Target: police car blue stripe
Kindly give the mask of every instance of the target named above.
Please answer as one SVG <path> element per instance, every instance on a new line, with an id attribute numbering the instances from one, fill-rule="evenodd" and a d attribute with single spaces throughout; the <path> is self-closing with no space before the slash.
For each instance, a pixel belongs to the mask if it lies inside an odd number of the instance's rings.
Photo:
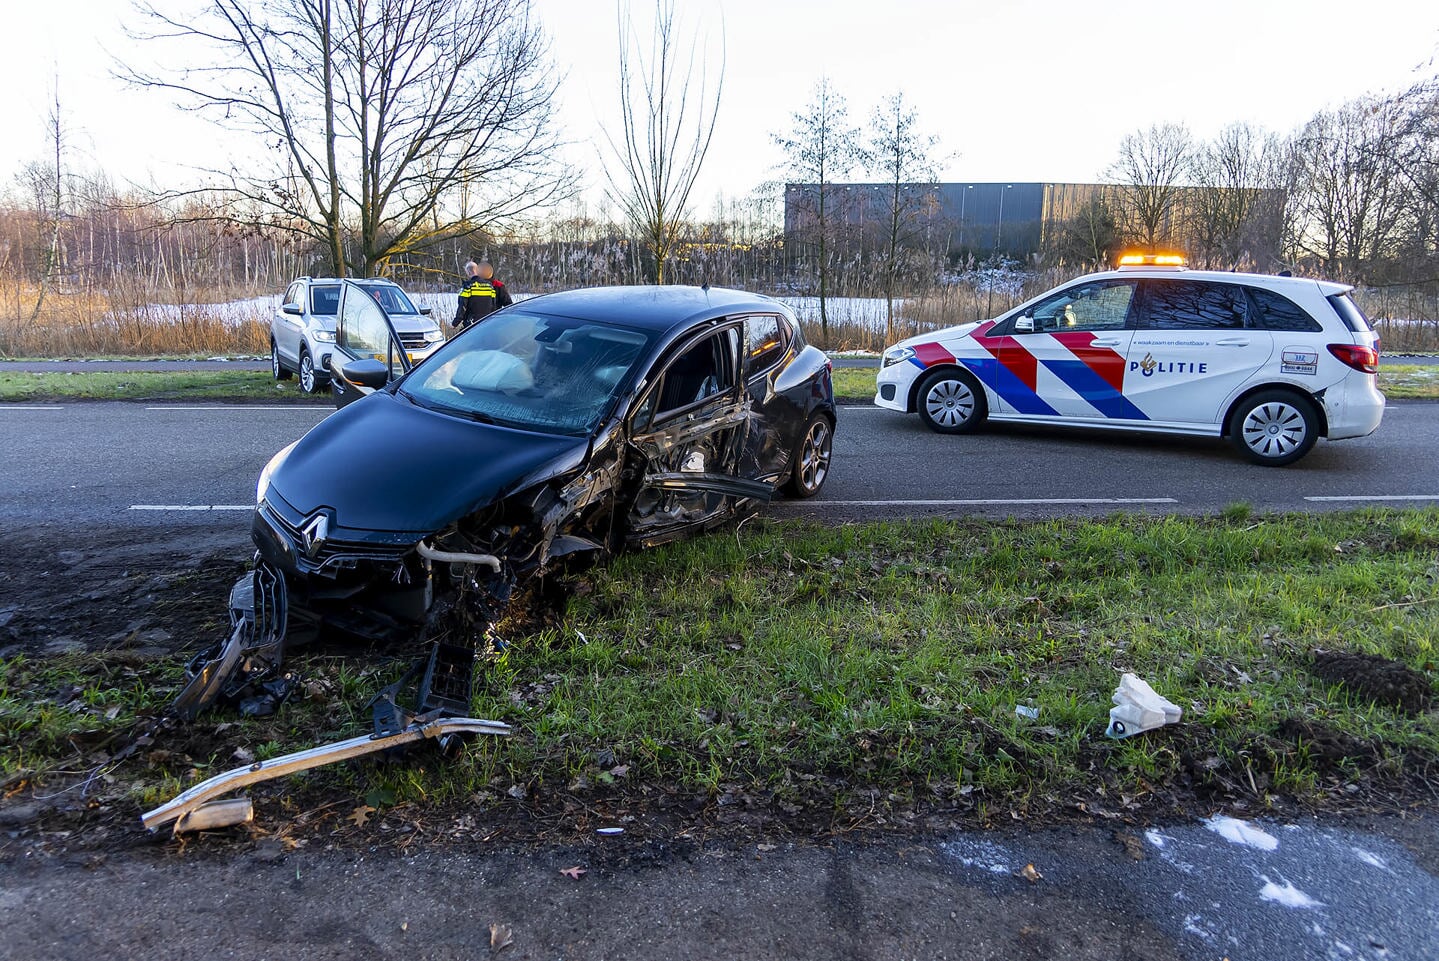
<path id="1" fill-rule="evenodd" d="M 1043 366 L 1080 395 L 1080 397 L 1106 417 L 1118 419 L 1143 420 L 1149 419 L 1141 410 L 1115 390 L 1113 386 L 1081 360 L 1043 360 Z"/>
<path id="2" fill-rule="evenodd" d="M 979 359 L 965 358 L 962 362 L 964 366 L 1019 413 L 1037 415 L 1058 415 L 1057 411 L 1046 403 L 1027 385 L 996 359 L 990 358 Z"/>

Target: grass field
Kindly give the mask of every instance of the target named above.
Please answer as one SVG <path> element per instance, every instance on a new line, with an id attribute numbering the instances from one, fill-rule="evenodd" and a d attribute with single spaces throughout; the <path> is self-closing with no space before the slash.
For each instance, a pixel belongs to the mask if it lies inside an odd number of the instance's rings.
<path id="1" fill-rule="evenodd" d="M 569 584 L 557 608 L 500 625 L 508 647 L 485 665 L 473 713 L 516 725 L 512 739 L 483 741 L 456 761 L 344 765 L 255 791 L 278 809 L 459 805 L 471 814 L 514 810 L 581 823 L 597 805 L 614 812 L 689 797 L 698 809 L 753 804 L 798 827 L 894 823 L 927 811 L 982 821 L 1089 814 L 1203 813 L 1228 804 L 1258 811 L 1297 803 L 1331 807 L 1408 804 L 1439 783 L 1439 711 L 1377 700 L 1374 691 L 1320 676 L 1315 651 L 1356 652 L 1400 661 L 1433 694 L 1439 616 L 1439 511 L 1378 511 L 1312 516 L 1256 516 L 1237 504 L 1221 517 L 846 525 L 834 528 L 762 520 L 662 549 L 630 554 Z M 95 748 L 161 711 L 180 683 L 181 657 L 141 663 L 124 650 L 0 661 L 0 783 L 33 782 L 52 792 L 96 764 Z M 262 759 L 365 730 L 365 700 L 404 668 L 402 658 L 329 648 L 299 653 L 289 664 L 307 680 L 303 693 L 272 718 L 207 717 L 124 762 L 104 762 L 100 800 L 127 817 L 232 764 L 240 749 Z M 1136 672 L 1185 711 L 1180 724 L 1116 742 L 1103 736 L 1112 692 L 1122 671 Z M 224 599 L 215 597 L 217 631 Z"/>

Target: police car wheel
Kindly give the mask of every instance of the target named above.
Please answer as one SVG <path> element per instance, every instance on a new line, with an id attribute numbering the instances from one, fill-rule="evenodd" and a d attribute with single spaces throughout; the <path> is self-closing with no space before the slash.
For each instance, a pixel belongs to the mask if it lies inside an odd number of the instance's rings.
<path id="1" fill-rule="evenodd" d="M 917 392 L 917 406 L 921 420 L 931 429 L 939 433 L 958 434 L 970 432 L 982 424 L 987 416 L 987 408 L 983 390 L 970 374 L 955 368 L 947 368 L 929 372 L 920 381 Z"/>
<path id="2" fill-rule="evenodd" d="M 1319 433 L 1319 419 L 1313 403 L 1297 393 L 1284 390 L 1266 390 L 1247 398 L 1236 408 L 1231 421 L 1231 440 L 1252 462 L 1268 466 L 1283 466 L 1297 461 L 1313 447 Z"/>
<path id="3" fill-rule="evenodd" d="M 272 339 L 271 346 L 272 376 L 277 381 L 284 381 L 291 379 L 291 372 L 283 366 L 279 356 L 277 344 Z"/>

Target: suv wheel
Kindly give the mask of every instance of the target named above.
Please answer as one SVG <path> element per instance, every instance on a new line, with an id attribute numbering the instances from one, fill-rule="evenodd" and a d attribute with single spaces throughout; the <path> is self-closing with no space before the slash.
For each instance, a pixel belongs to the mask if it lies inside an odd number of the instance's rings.
<path id="1" fill-rule="evenodd" d="M 1295 392 L 1277 389 L 1261 391 L 1244 400 L 1236 407 L 1231 419 L 1231 440 L 1252 462 L 1268 466 L 1283 466 L 1297 461 L 1313 447 L 1319 433 L 1319 417 L 1312 402 Z"/>
<path id="2" fill-rule="evenodd" d="M 289 380 L 292 376 L 290 371 L 284 367 L 281 361 L 276 342 L 272 339 L 271 346 L 272 376 L 277 381 L 282 381 Z"/>
<path id="3" fill-rule="evenodd" d="M 960 434 L 972 431 L 982 424 L 987 416 L 987 405 L 983 390 L 970 374 L 957 368 L 950 367 L 931 371 L 921 379 L 917 392 L 917 407 L 921 420 L 931 429 L 939 433 Z"/>
<path id="4" fill-rule="evenodd" d="M 312 357 L 307 349 L 302 348 L 299 360 L 299 385 L 305 393 L 315 393 L 320 387 L 319 381 Z"/>

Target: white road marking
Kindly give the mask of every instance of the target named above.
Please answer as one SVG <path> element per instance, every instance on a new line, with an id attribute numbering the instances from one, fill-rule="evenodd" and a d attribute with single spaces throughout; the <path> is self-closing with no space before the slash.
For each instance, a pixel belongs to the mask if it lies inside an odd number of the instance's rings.
<path id="1" fill-rule="evenodd" d="M 850 411 L 871 410 L 883 410 L 886 408 L 881 408 L 875 405 L 866 405 L 862 406 L 843 406 L 838 409 L 843 410 Z"/>
<path id="2" fill-rule="evenodd" d="M 1136 504 L 1173 504 L 1180 503 L 1176 498 L 1044 498 L 1022 499 L 906 499 L 884 500 L 818 500 L 806 502 L 815 506 L 974 506 L 1045 505 Z"/>
<path id="3" fill-rule="evenodd" d="M 1312 502 L 1345 502 L 1439 500 L 1439 494 L 1415 494 L 1413 495 L 1347 495 L 1325 496 L 1305 496 L 1304 500 Z"/>
<path id="4" fill-rule="evenodd" d="M 14 405 L 12 406 L 0 406 L 0 410 L 10 411 L 31 410 L 53 411 L 62 410 L 65 408 L 58 406 Z"/>
<path id="5" fill-rule="evenodd" d="M 331 412 L 330 408 L 314 405 L 197 405 L 193 406 L 177 405 L 155 406 L 145 407 L 145 411 L 213 411 L 224 410 L 228 411 L 263 410 L 289 410 L 318 411 L 322 413 L 327 413 Z"/>
<path id="6" fill-rule="evenodd" d="M 128 509 L 133 511 L 172 512 L 241 511 L 249 511 L 254 509 L 254 505 L 131 505 Z"/>

